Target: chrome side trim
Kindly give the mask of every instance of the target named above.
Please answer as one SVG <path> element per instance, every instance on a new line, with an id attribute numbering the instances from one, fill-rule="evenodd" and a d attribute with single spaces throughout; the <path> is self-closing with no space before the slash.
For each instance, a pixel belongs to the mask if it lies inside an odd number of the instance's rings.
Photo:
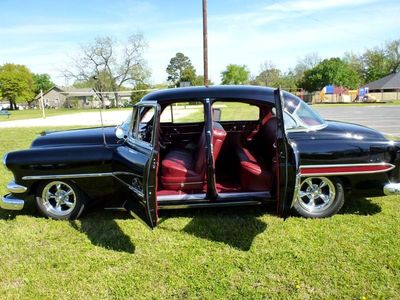
<path id="1" fill-rule="evenodd" d="M 201 201 L 205 200 L 206 196 L 206 194 L 204 193 L 201 193 L 197 194 L 192 194 L 172 195 L 165 195 L 157 196 L 157 200 L 159 204 L 160 203 L 170 201 L 183 201 L 181 200 L 197 201 L 197 200 Z"/>
<path id="2" fill-rule="evenodd" d="M 23 193 L 27 191 L 27 187 L 20 185 L 17 184 L 13 181 L 12 181 L 7 184 L 7 189 L 12 193 L 17 193 L 15 194 L 22 193 Z"/>
<path id="3" fill-rule="evenodd" d="M 340 167 L 365 166 L 390 166 L 394 168 L 395 166 L 392 164 L 384 162 L 380 162 L 382 163 L 368 163 L 350 164 L 334 164 L 316 165 L 304 165 L 299 167 L 301 168 L 305 168 L 305 169 L 309 168 L 324 167 Z"/>
<path id="4" fill-rule="evenodd" d="M 30 176 L 26 176 L 22 177 L 22 180 L 40 180 L 59 179 L 68 179 L 87 178 L 108 177 L 116 177 L 119 175 L 129 175 L 138 177 L 142 177 L 143 176 L 134 173 L 126 172 L 109 172 L 107 173 L 95 173 L 77 174 L 73 174 L 51 175 L 46 175 Z"/>
<path id="5" fill-rule="evenodd" d="M 367 174 L 371 174 L 382 173 L 387 172 L 395 168 L 395 165 L 388 163 L 367 163 L 365 164 L 346 164 L 324 165 L 310 165 L 300 166 L 300 173 L 301 177 L 323 176 L 336 175 L 348 175 Z M 361 171 L 353 171 L 333 172 L 318 172 L 306 174 L 301 174 L 301 169 L 318 168 L 326 168 L 347 167 L 358 167 L 367 166 L 387 166 L 388 168 L 383 170 Z"/>
<path id="6" fill-rule="evenodd" d="M 8 151 L 3 157 L 2 161 L 3 165 L 7 168 L 7 164 L 6 163 L 8 155 Z"/>
<path id="7" fill-rule="evenodd" d="M 301 186 L 301 174 L 299 170 L 296 174 L 295 184 L 293 196 L 291 204 L 291 208 L 293 207 L 297 200 L 299 191 Z"/>
<path id="8" fill-rule="evenodd" d="M 1 198 L 0 202 L 0 206 L 2 209 L 9 210 L 22 210 L 24 206 L 24 200 L 16 198 L 11 195 L 7 195 L 2 197 Z"/>
<path id="9" fill-rule="evenodd" d="M 270 198 L 271 196 L 269 191 L 262 191 L 258 192 L 239 192 L 229 193 L 231 192 L 225 193 L 218 193 L 218 197 L 221 199 L 238 198 L 249 198 L 249 197 L 265 199 L 266 198 Z"/>
<path id="10" fill-rule="evenodd" d="M 383 189 L 385 195 L 400 195 L 400 183 L 389 183 L 385 185 Z"/>
<path id="11" fill-rule="evenodd" d="M 259 205 L 263 203 L 262 201 L 234 201 L 232 202 L 214 202 L 202 203 L 184 204 L 168 205 L 164 205 L 160 202 L 158 208 L 164 210 L 171 209 L 179 209 L 196 208 L 213 207 L 234 206 L 255 205 Z"/>

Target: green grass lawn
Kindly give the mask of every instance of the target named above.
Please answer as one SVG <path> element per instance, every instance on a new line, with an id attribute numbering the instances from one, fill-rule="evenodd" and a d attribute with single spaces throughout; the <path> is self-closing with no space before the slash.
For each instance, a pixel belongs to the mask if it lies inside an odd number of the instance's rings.
<path id="1" fill-rule="evenodd" d="M 400 197 L 381 197 L 369 199 L 351 199 L 345 205 L 341 213 L 331 218 L 319 220 L 291 217 L 285 220 L 276 216 L 272 207 L 191 210 L 160 212 L 160 225 L 152 232 L 123 212 L 88 211 L 79 221 L 54 221 L 39 217 L 31 202 L 23 211 L 12 213 L 0 210 L 0 299 L 103 299 L 107 298 L 130 299 L 196 298 L 203 299 L 233 298 L 316 299 L 400 299 Z M 43 128 L 0 129 L 0 155 L 10 150 L 28 147 L 31 141 Z M 11 174 L 0 166 L 0 194 L 6 193 L 5 185 L 11 178 Z"/>

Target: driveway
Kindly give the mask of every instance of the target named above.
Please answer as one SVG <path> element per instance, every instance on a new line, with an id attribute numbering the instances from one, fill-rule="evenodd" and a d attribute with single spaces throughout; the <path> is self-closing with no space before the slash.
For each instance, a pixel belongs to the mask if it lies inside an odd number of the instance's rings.
<path id="1" fill-rule="evenodd" d="M 0 128 L 28 127 L 44 127 L 67 126 L 91 126 L 96 125 L 100 126 L 101 124 L 100 112 L 98 111 L 88 112 L 76 113 L 51 117 L 30 119 L 10 121 L 0 122 Z M 122 111 L 103 111 L 102 113 L 103 121 L 104 125 L 116 125 L 121 123 L 127 118 L 130 113 L 127 109 Z"/>

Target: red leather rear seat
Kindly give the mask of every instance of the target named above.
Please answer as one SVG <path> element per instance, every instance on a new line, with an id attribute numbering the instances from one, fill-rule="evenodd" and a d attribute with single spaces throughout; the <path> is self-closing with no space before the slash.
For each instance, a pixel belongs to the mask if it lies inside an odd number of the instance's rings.
<path id="1" fill-rule="evenodd" d="M 165 189 L 178 190 L 197 190 L 202 189 L 206 182 L 206 142 L 206 138 L 205 131 L 203 130 L 196 150 L 194 153 L 188 150 L 182 149 L 169 151 L 162 162 L 161 179 L 162 184 Z M 222 126 L 214 121 L 212 138 L 214 162 L 216 161 L 226 136 L 226 133 Z"/>

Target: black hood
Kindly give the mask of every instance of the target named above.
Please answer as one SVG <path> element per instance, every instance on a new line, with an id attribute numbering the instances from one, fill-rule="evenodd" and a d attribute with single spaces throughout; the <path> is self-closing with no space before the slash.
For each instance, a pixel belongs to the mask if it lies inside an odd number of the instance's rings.
<path id="1" fill-rule="evenodd" d="M 360 125 L 351 123 L 335 121 L 326 121 L 326 127 L 315 131 L 296 133 L 296 137 L 302 139 L 330 140 L 342 140 L 346 139 L 351 140 L 378 141 L 387 141 L 383 134 L 373 129 Z"/>
<path id="2" fill-rule="evenodd" d="M 100 126 L 100 128 L 80 129 L 76 130 L 58 131 L 48 131 L 44 132 L 41 136 L 34 140 L 31 147 L 55 147 L 69 145 L 93 145 L 104 144 L 103 134 L 103 130 Z M 115 127 L 105 127 L 104 132 L 107 144 L 116 144 L 118 140 L 115 135 Z"/>

